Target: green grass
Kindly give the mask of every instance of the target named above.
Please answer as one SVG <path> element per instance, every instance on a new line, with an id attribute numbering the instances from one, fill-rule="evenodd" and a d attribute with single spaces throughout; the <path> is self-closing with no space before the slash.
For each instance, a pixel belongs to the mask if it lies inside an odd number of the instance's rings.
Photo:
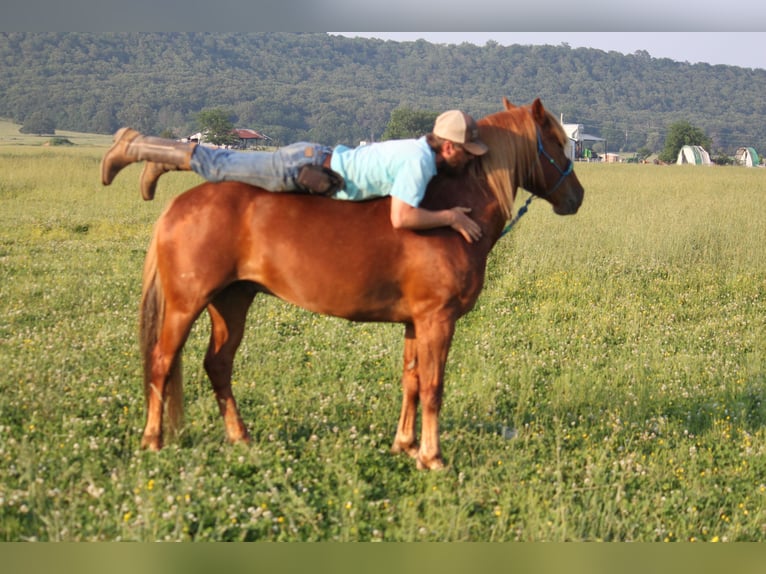
<path id="1" fill-rule="evenodd" d="M 201 362 L 207 339 L 207 319 L 198 321 L 185 351 L 187 425 L 179 440 L 157 454 L 139 450 L 144 405 L 136 332 L 141 266 L 153 223 L 168 199 L 200 180 L 190 173 L 164 176 L 155 202 L 141 202 L 137 186 L 140 167 L 131 167 L 109 188 L 100 187 L 97 164 L 107 142 L 60 148 L 7 144 L 0 133 L 0 476 L 0 540 L 266 540 L 509 541 L 610 540 L 629 541 L 752 541 L 764 539 L 766 487 L 764 368 L 766 301 L 766 181 L 760 169 L 622 165 L 577 165 L 587 196 L 579 215 L 560 219 L 540 200 L 490 257 L 487 286 L 475 310 L 460 322 L 448 366 L 441 432 L 448 469 L 436 473 L 418 472 L 410 459 L 388 454 L 398 414 L 403 327 L 351 323 L 313 315 L 266 297 L 255 300 L 236 367 L 234 389 L 254 440 L 250 447 L 228 445 Z"/>

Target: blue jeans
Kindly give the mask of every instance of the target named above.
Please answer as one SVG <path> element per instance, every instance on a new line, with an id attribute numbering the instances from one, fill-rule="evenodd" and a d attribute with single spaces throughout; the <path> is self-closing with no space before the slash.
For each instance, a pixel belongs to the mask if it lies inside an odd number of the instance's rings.
<path id="1" fill-rule="evenodd" d="M 299 142 L 281 148 L 273 153 L 260 151 L 252 152 L 210 148 L 199 144 L 194 150 L 190 165 L 192 170 L 210 182 L 237 181 L 257 186 L 270 191 L 293 191 L 297 189 L 295 180 L 301 167 L 308 164 L 321 165 L 327 156 L 332 153 L 332 148 L 313 143 Z"/>

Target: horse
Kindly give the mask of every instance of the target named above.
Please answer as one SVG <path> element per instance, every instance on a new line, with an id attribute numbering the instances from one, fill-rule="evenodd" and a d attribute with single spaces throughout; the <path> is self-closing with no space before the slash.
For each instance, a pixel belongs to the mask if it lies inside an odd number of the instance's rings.
<path id="1" fill-rule="evenodd" d="M 146 419 L 140 446 L 156 451 L 163 447 L 163 431 L 170 436 L 178 431 L 183 419 L 181 354 L 194 321 L 207 309 L 211 322 L 210 338 L 203 364 L 213 388 L 229 442 L 250 442 L 231 387 L 234 356 L 244 336 L 246 315 L 257 294 L 274 296 L 313 312 L 362 322 L 393 322 L 405 326 L 401 409 L 391 452 L 413 456 L 419 469 L 439 469 L 445 466 L 440 446 L 438 420 L 442 403 L 445 367 L 457 320 L 472 309 L 483 287 L 487 257 L 510 219 L 519 186 L 551 203 L 554 213 L 561 215 L 577 213 L 585 193 L 564 150 L 568 140 L 560 124 L 538 99 L 526 106 L 514 106 L 503 96 L 504 109 L 478 121 L 479 135 L 490 149 L 462 176 L 437 176 L 430 182 L 422 208 L 439 209 L 464 204 L 482 228 L 483 238 L 470 244 L 449 227 L 423 231 L 395 230 L 390 222 L 390 197 L 353 203 L 297 193 L 273 193 L 239 182 L 203 183 L 175 197 L 157 220 L 145 260 L 140 308 L 140 343 L 143 360 Z M 415 434 L 418 406 L 421 410 L 420 442 Z"/>

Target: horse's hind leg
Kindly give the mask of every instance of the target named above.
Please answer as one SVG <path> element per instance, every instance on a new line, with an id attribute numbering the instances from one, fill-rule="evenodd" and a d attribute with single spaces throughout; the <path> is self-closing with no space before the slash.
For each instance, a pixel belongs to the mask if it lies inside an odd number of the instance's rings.
<path id="1" fill-rule="evenodd" d="M 146 363 L 145 395 L 146 405 L 146 421 L 141 442 L 142 449 L 159 450 L 163 447 L 163 413 L 167 408 L 168 420 L 168 429 L 171 434 L 176 433 L 183 417 L 181 351 L 196 316 L 183 313 L 177 313 L 167 310 L 161 328 L 157 342 L 147 354 Z"/>
<path id="2" fill-rule="evenodd" d="M 418 447 L 416 439 L 416 423 L 419 398 L 419 381 L 415 333 L 413 325 L 409 324 L 406 327 L 404 349 L 404 362 L 402 378 L 402 406 L 395 438 L 390 452 L 397 453 L 405 452 L 414 458 L 418 453 Z"/>
<path id="3" fill-rule="evenodd" d="M 204 363 L 205 369 L 211 381 L 222 418 L 223 418 L 227 437 L 230 442 L 249 442 L 250 437 L 242 420 L 232 391 L 231 384 L 234 357 L 243 337 L 247 311 L 256 293 L 256 289 L 253 284 L 242 282 L 232 285 L 216 296 L 207 308 L 211 318 L 211 336 Z"/>

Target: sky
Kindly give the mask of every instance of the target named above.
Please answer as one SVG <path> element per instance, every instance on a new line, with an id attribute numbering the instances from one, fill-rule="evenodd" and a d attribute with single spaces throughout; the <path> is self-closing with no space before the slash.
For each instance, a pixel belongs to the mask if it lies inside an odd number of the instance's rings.
<path id="1" fill-rule="evenodd" d="M 466 42 L 483 46 L 487 40 L 493 40 L 502 45 L 534 45 L 547 44 L 556 46 L 566 43 L 572 48 L 585 47 L 628 54 L 632 54 L 639 50 L 646 50 L 653 58 L 666 58 L 681 62 L 731 65 L 740 67 L 766 69 L 766 32 L 529 32 L 337 32 L 332 34 L 369 37 L 399 41 L 413 41 L 421 38 L 432 43 L 455 44 Z"/>
<path id="2" fill-rule="evenodd" d="M 573 48 L 586 47 L 628 54 L 644 49 L 654 58 L 668 58 L 680 62 L 734 65 L 746 68 L 766 69 L 766 12 L 759 3 L 729 4 L 714 0 L 620 2 L 613 0 L 589 0 L 585 3 L 568 0 L 525 1 L 495 0 L 386 0 L 382 2 L 360 2 L 356 0 L 280 0 L 276 2 L 255 2 L 248 0 L 183 0 L 184 10 L 178 10 L 178 1 L 132 0 L 24 0 L 20 2 L 5 2 L 0 8 L 0 31 L 61 31 L 70 30 L 98 32 L 139 31 L 208 31 L 247 32 L 351 30 L 401 30 L 397 32 L 358 32 L 342 33 L 403 41 L 421 38 L 431 42 L 460 44 L 465 41 L 481 45 L 491 38 L 502 45 L 567 44 Z"/>
<path id="3" fill-rule="evenodd" d="M 276 2 L 245 0 L 130 0 L 24 0 L 20 2 L 6 1 L 0 5 L 0 31 L 77 31 L 106 32 L 129 31 L 217 31 L 238 32 L 356 30 L 432 31 L 439 34 L 454 34 L 448 30 L 468 30 L 476 43 L 489 36 L 501 43 L 521 43 L 505 39 L 509 36 L 530 36 L 529 44 L 538 38 L 554 36 L 548 43 L 561 44 L 556 35 L 570 37 L 569 45 L 579 47 L 591 33 L 604 33 L 617 51 L 631 53 L 638 49 L 656 48 L 658 57 L 673 57 L 658 53 L 676 48 L 677 58 L 692 62 L 695 54 L 686 43 L 690 41 L 706 51 L 704 61 L 734 58 L 739 44 L 754 59 L 753 52 L 765 52 L 766 14 L 761 2 L 729 3 L 718 0 L 696 0 L 689 2 L 646 0 L 639 2 L 621 2 L 613 0 L 590 0 L 583 2 L 568 0 L 520 0 L 386 0 L 382 2 L 361 2 L 357 0 L 280 0 Z M 683 32 L 701 33 L 700 38 L 709 35 L 708 40 L 689 39 Z M 650 45 L 649 39 L 657 32 L 670 33 L 658 38 Z M 747 66 L 766 67 L 762 55 L 761 60 Z M 636 38 L 647 47 L 631 45 Z M 491 32 L 498 29 L 517 32 Z M 550 32 L 528 32 L 545 29 Z M 719 49 L 724 55 L 715 55 Z"/>

